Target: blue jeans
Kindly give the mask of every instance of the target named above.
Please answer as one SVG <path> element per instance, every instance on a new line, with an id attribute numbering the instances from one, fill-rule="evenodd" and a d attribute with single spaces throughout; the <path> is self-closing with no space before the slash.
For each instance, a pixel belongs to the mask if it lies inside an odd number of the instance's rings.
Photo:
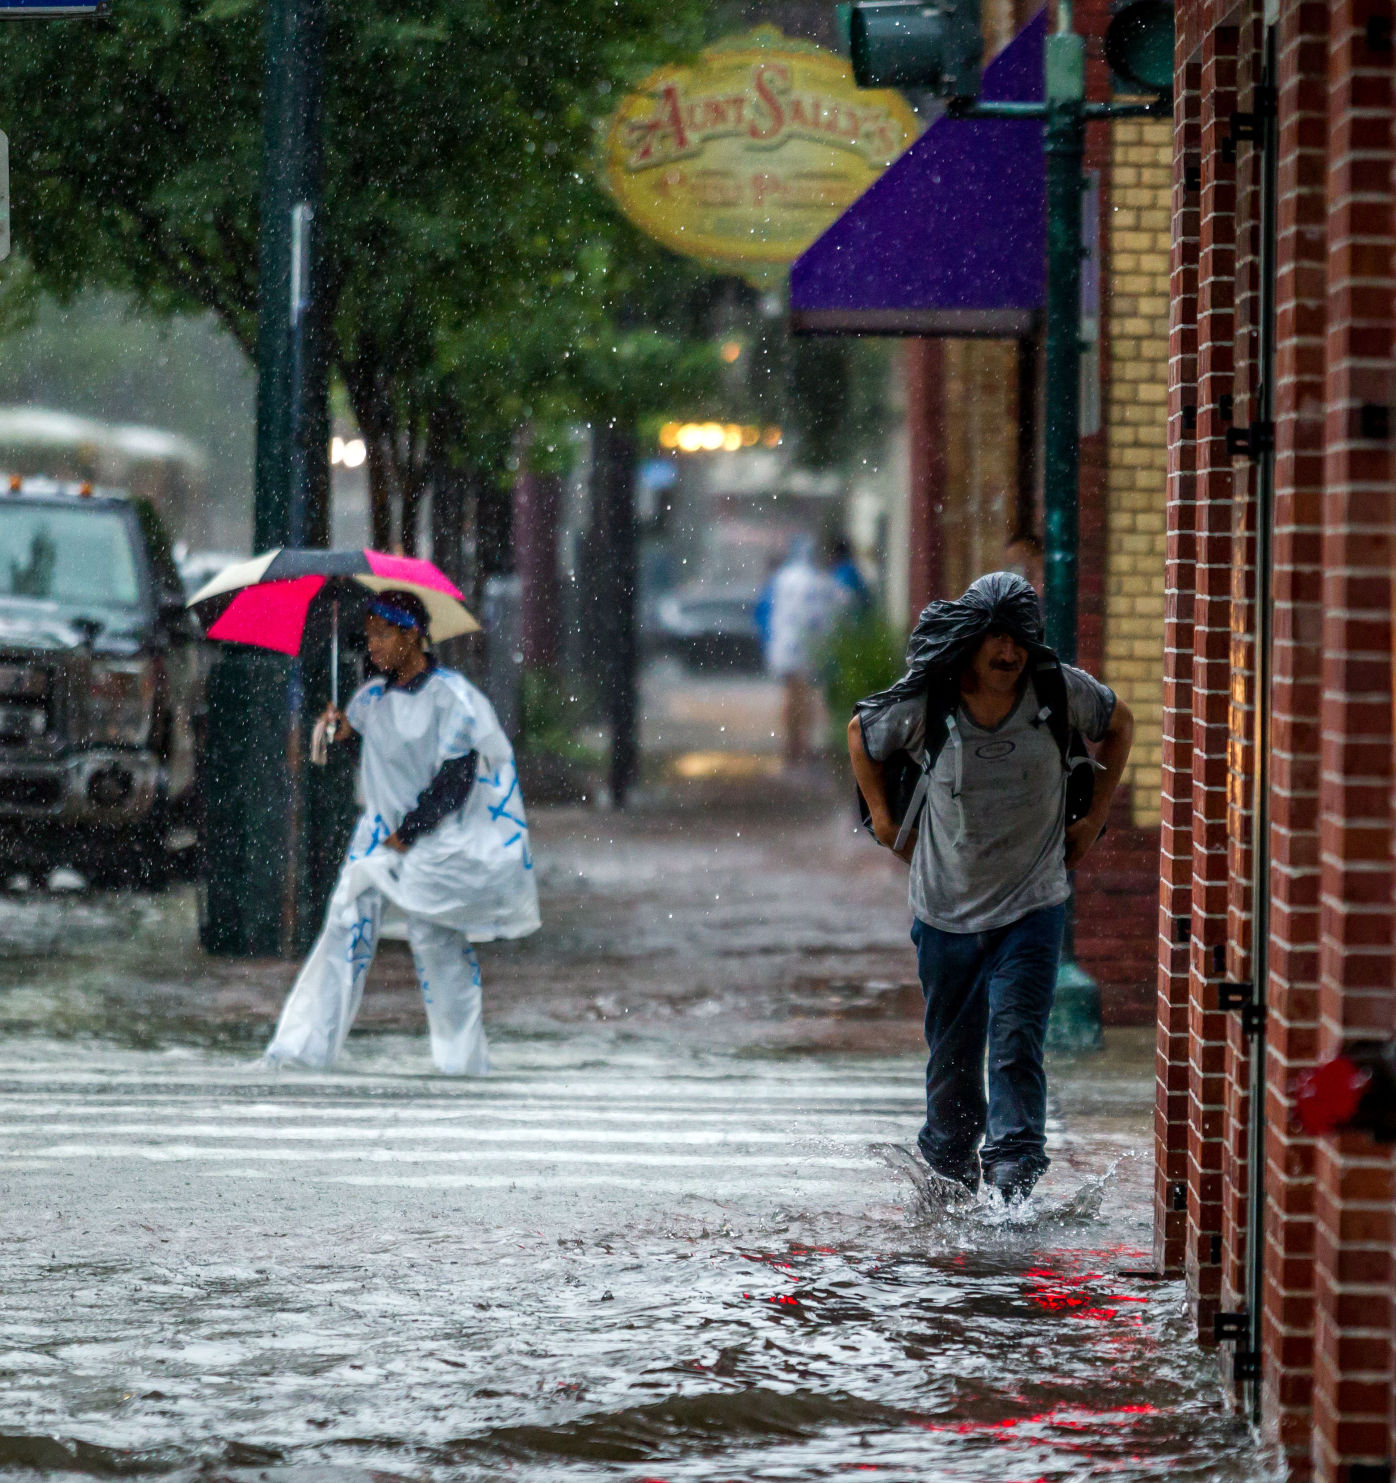
<path id="1" fill-rule="evenodd" d="M 911 930 L 925 1002 L 925 1035 L 929 1052 L 926 1076 L 927 1119 L 918 1137 L 918 1147 L 933 1171 L 977 1188 L 980 1172 L 1005 1159 L 1030 1161 L 1039 1172 L 1046 1167 L 1045 1142 L 1046 1084 L 1042 1058 L 1063 935 L 1065 905 L 1039 909 L 1007 926 L 979 933 L 949 933 L 916 919 Z M 986 1048 L 988 1095 L 984 1091 Z"/>

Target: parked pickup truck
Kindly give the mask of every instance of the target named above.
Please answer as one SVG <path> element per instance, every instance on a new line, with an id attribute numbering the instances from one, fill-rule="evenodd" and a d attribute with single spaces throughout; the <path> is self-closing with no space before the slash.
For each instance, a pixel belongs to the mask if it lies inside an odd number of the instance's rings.
<path id="1" fill-rule="evenodd" d="M 199 627 L 189 614 L 168 539 L 154 508 L 146 501 L 81 485 L 11 478 L 0 490 L 0 874 L 37 873 L 61 864 L 75 868 L 92 884 L 159 883 L 167 873 L 172 847 L 191 841 L 197 825 L 196 740 L 203 709 L 204 658 Z"/>

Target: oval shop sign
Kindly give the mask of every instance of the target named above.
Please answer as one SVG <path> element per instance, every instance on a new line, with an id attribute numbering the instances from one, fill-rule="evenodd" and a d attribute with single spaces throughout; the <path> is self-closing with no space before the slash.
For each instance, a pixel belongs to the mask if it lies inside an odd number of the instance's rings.
<path id="1" fill-rule="evenodd" d="M 662 67 L 624 100 L 613 117 L 603 145 L 603 180 L 623 211 L 640 228 L 670 248 L 765 285 L 780 279 L 786 267 L 854 201 L 918 135 L 917 118 L 897 92 L 857 89 L 847 63 L 837 55 L 764 26 L 709 46 L 692 67 Z"/>

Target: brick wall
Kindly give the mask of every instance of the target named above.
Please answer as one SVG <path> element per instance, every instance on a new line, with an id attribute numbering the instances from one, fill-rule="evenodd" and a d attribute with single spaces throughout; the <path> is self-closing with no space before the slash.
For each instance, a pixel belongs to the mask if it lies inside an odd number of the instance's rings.
<path id="1" fill-rule="evenodd" d="M 1157 825 L 1160 818 L 1161 730 L 1166 522 L 1169 273 L 1172 145 L 1171 129 L 1165 121 L 1135 120 L 1117 123 L 1112 130 L 1109 193 L 1110 251 L 1106 323 L 1111 373 L 1105 401 L 1109 441 L 1107 563 L 1105 590 L 1104 670 L 1111 685 L 1129 704 L 1136 720 L 1135 743 L 1126 775 L 1135 826 Z"/>
<path id="2" fill-rule="evenodd" d="M 1200 62 L 1186 59 L 1175 69 L 1170 277 L 1169 393 L 1164 644 L 1161 733 L 1160 893 L 1157 929 L 1157 1025 L 1155 1135 L 1155 1263 L 1161 1272 L 1176 1273 L 1183 1267 L 1187 1241 L 1190 947 L 1192 939 L 1192 718 L 1193 612 L 1196 592 L 1197 298 L 1200 235 Z"/>
<path id="3" fill-rule="evenodd" d="M 1233 455 L 1230 520 L 1230 632 L 1226 840 L 1227 876 L 1225 946 L 1222 979 L 1232 982 L 1254 982 L 1256 969 L 1252 938 L 1256 857 L 1256 776 L 1258 697 L 1256 584 L 1259 459 Z M 1221 1305 L 1226 1312 L 1246 1311 L 1249 1231 L 1249 1131 L 1252 1039 L 1239 1014 L 1227 1013 L 1222 1071 L 1225 1115 L 1221 1137 Z M 1236 201 L 1234 228 L 1236 274 L 1232 388 L 1235 426 L 1246 429 L 1260 416 L 1262 267 L 1260 254 L 1262 151 L 1232 139 Z M 1232 13 L 1237 27 L 1236 105 L 1252 112 L 1259 107 L 1264 38 L 1259 2 L 1252 0 Z"/>
<path id="4" fill-rule="evenodd" d="M 1214 985 L 1225 962 L 1228 893 L 1227 786 L 1230 709 L 1232 464 L 1224 442 L 1229 420 L 1225 409 L 1234 389 L 1235 171 L 1221 148 L 1229 117 L 1236 108 L 1237 29 L 1222 25 L 1207 32 L 1202 42 L 1200 109 L 1201 204 L 1199 225 L 1196 480 L 1196 556 L 1193 581 L 1193 659 L 1191 697 L 1191 930 L 1188 1001 L 1188 1176 L 1185 1268 L 1200 1338 L 1209 1342 L 1221 1292 L 1222 1161 L 1227 1088 L 1224 1076 L 1229 1017 L 1217 1010 Z"/>
<path id="5" fill-rule="evenodd" d="M 1321 2 L 1283 7 L 1276 42 L 1278 77 L 1278 133 L 1275 411 L 1276 433 L 1273 588 L 1276 612 L 1272 660 L 1270 793 L 1270 927 L 1266 1083 L 1266 1159 L 1265 1280 L 1262 1324 L 1264 1424 L 1269 1438 L 1282 1445 L 1295 1479 L 1309 1473 L 1312 1393 L 1314 1207 L 1314 1143 L 1293 1127 L 1291 1086 L 1317 1055 L 1318 797 L 1321 631 L 1319 503 L 1323 477 L 1324 314 L 1321 294 L 1327 209 L 1323 170 L 1326 99 L 1326 13 Z"/>
<path id="6" fill-rule="evenodd" d="M 1187 0 L 1179 5 L 1175 129 L 1159 955 L 1156 1258 L 1163 1269 L 1183 1267 L 1204 1343 L 1217 1305 L 1243 1306 L 1247 1232 L 1248 1045 L 1235 1018 L 1216 1009 L 1216 980 L 1251 978 L 1258 707 L 1269 704 L 1264 1248 L 1260 1401 L 1264 1431 L 1282 1444 L 1290 1476 L 1339 1483 L 1388 1476 L 1396 1449 L 1396 1181 L 1391 1153 L 1360 1136 L 1312 1141 L 1291 1127 L 1294 1078 L 1352 1037 L 1396 1030 L 1393 892 L 1392 568 L 1396 527 L 1396 203 L 1391 15 L 1372 0 L 1280 1 L 1276 26 L 1278 206 L 1275 273 L 1273 631 L 1269 696 L 1256 686 L 1256 464 L 1224 449 L 1228 412 L 1240 426 L 1256 417 L 1261 289 L 1260 151 L 1226 138 L 1233 111 L 1258 107 L 1265 37 L 1258 4 Z M 1190 937 L 1185 971 L 1179 941 L 1184 920 Z"/>
<path id="7" fill-rule="evenodd" d="M 1332 1055 L 1348 1036 L 1393 1033 L 1393 997 L 1391 825 L 1392 744 L 1391 669 L 1392 458 L 1389 432 L 1363 423 L 1363 406 L 1390 409 L 1393 398 L 1392 58 L 1389 49 L 1367 44 L 1368 15 L 1391 17 L 1365 0 L 1335 0 L 1329 5 L 1325 443 L 1322 504 L 1323 640 L 1320 784 L 1319 1051 Z M 1358 1137 L 1321 1141 L 1317 1161 L 1314 1370 L 1314 1468 L 1325 1480 L 1353 1461 L 1392 1461 L 1390 1425 L 1393 1244 L 1396 1238 L 1391 1156 Z"/>

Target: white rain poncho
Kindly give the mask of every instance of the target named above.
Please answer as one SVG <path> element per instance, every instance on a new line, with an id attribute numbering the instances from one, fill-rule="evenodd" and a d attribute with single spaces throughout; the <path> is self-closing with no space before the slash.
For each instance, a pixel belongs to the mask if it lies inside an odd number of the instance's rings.
<path id="1" fill-rule="evenodd" d="M 806 542 L 777 573 L 772 581 L 769 631 L 764 653 L 769 671 L 778 678 L 813 681 L 822 647 L 853 600 L 851 590 L 830 572 L 815 565 Z"/>
<path id="2" fill-rule="evenodd" d="M 361 740 L 360 790 L 363 807 L 322 931 L 285 1005 L 267 1058 L 317 1067 L 329 1066 L 339 1054 L 361 999 L 364 979 L 375 952 L 383 904 L 389 900 L 402 909 L 428 1015 L 434 1061 L 447 1074 L 482 1074 L 488 1070 L 488 1050 L 483 1028 L 479 966 L 470 943 L 525 936 L 538 928 L 540 920 L 528 831 L 512 749 L 486 696 L 456 672 L 438 667 L 404 688 L 376 678 L 357 691 L 345 713 Z M 399 826 L 444 765 L 473 751 L 478 759 L 474 783 L 463 805 L 400 854 L 381 845 Z"/>

